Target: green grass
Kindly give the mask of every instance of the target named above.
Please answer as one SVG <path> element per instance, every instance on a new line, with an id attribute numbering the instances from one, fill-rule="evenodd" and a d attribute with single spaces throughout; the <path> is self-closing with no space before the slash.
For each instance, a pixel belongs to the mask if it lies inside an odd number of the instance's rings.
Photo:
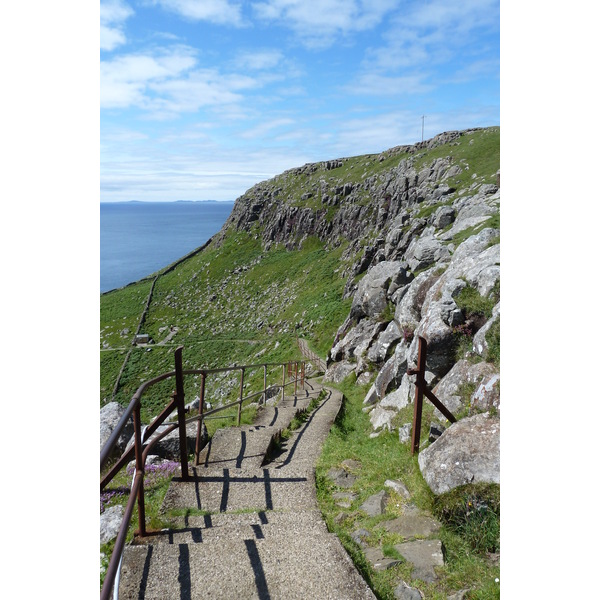
<path id="1" fill-rule="evenodd" d="M 463 288 L 455 298 L 456 305 L 463 310 L 467 319 L 474 316 L 481 316 L 487 319 L 491 318 L 493 309 L 499 300 L 499 281 L 487 297 L 482 296 L 477 289 L 469 285 Z"/>
<path id="2" fill-rule="evenodd" d="M 440 580 L 432 584 L 411 580 L 411 567 L 405 563 L 393 567 L 384 572 L 375 572 L 365 558 L 363 550 L 352 539 L 350 534 L 359 527 L 371 532 L 366 541 L 370 545 L 381 545 L 385 556 L 397 557 L 395 545 L 403 541 L 400 536 L 386 532 L 381 526 L 383 520 L 397 517 L 402 511 L 405 500 L 392 493 L 385 516 L 369 517 L 358 508 L 369 496 L 383 489 L 386 479 L 401 479 L 411 493 L 411 502 L 421 509 L 437 514 L 443 513 L 444 507 L 453 505 L 447 498 L 436 499 L 421 475 L 416 456 L 412 456 L 408 445 L 399 444 L 397 433 L 383 433 L 375 438 L 370 438 L 371 427 L 368 415 L 362 412 L 362 403 L 368 386 L 357 387 L 351 376 L 338 386 L 346 396 L 343 407 L 325 444 L 316 469 L 317 495 L 319 505 L 329 529 L 336 533 L 361 573 L 381 600 L 394 600 L 394 590 L 402 580 L 421 590 L 427 598 L 443 600 L 451 593 L 466 587 L 473 589 L 470 596 L 486 600 L 499 599 L 499 587 L 495 580 L 499 575 L 499 568 L 489 565 L 481 548 L 473 549 L 473 540 L 477 539 L 477 527 L 471 527 L 470 532 L 457 526 L 458 518 L 449 525 L 443 521 L 440 537 L 447 551 L 445 566 L 440 569 Z M 330 468 L 340 466 L 345 459 L 354 459 L 362 465 L 356 472 L 357 480 L 351 490 L 358 495 L 349 510 L 336 505 L 332 495 L 335 490 L 327 474 Z M 428 425 L 433 409 L 426 403 L 424 407 L 423 426 L 420 439 L 427 440 Z M 403 422 L 411 421 L 412 405 L 401 410 Z M 447 514 L 459 515 L 449 507 Z"/>
<path id="3" fill-rule="evenodd" d="M 305 338 L 318 355 L 325 357 L 331 346 L 339 325 L 346 317 L 352 300 L 341 299 L 345 283 L 338 273 L 345 245 L 328 251 L 316 237 L 307 239 L 300 250 L 291 251 L 275 246 L 266 253 L 252 234 L 230 231 L 221 247 L 210 247 L 158 278 L 143 330 L 157 343 L 148 348 L 135 347 L 124 370 L 115 400 L 126 406 L 141 383 L 174 368 L 173 349 L 179 345 L 184 345 L 183 360 L 185 369 L 212 368 L 227 366 L 302 359 L 296 344 L 296 335 Z M 146 302 L 149 284 L 143 283 L 101 296 L 101 315 L 102 343 L 110 346 L 101 352 L 101 403 L 111 398 L 114 385 Z M 175 384 L 170 380 L 156 385 L 144 395 L 142 417 L 145 422 L 159 411 L 168 401 Z M 262 372 L 248 373 L 246 393 L 262 389 Z M 200 378 L 186 378 L 185 392 L 190 401 L 199 392 Z M 207 401 L 214 403 L 214 394 L 223 381 L 209 377 L 207 381 Z M 167 345 L 160 345 L 172 327 L 179 331 Z M 125 320 L 115 316 L 121 298 L 126 316 Z M 130 329 L 130 337 L 124 338 L 120 333 L 126 324 Z M 233 385 L 229 397 L 234 400 L 239 390 Z M 264 350 L 259 359 L 255 355 Z"/>
<path id="4" fill-rule="evenodd" d="M 461 187 L 470 184 L 473 180 L 473 175 L 477 175 L 478 179 L 481 183 L 496 183 L 496 173 L 500 167 L 500 128 L 493 127 L 461 135 L 458 140 L 445 144 L 421 154 L 414 164 L 417 171 L 430 164 L 436 159 L 447 156 L 451 157 L 452 163 L 461 166 L 468 165 L 468 170 L 463 168 L 463 172 L 456 177 L 447 180 L 448 185 L 455 187 Z"/>
<path id="5" fill-rule="evenodd" d="M 153 472 L 149 473 L 147 469 L 144 485 L 144 496 L 146 519 L 146 527 L 148 531 L 160 529 L 167 526 L 167 522 L 160 514 L 160 509 L 176 468 L 176 464 L 171 462 Z M 116 505 L 125 506 L 129 498 L 132 480 L 132 472 L 123 468 L 107 486 L 101 496 L 101 503 L 105 509 Z M 105 556 L 101 564 L 105 568 L 101 569 L 100 583 L 102 587 L 106 569 L 114 548 L 115 539 L 105 544 L 101 544 L 100 550 Z M 134 537 L 134 532 L 138 530 L 138 511 L 136 503 L 126 537 L 127 543 L 132 541 Z"/>

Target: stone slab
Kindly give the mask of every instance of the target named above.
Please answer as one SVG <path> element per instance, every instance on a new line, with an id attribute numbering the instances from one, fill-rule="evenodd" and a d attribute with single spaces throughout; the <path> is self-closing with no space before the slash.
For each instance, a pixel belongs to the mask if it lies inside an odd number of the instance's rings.
<path id="1" fill-rule="evenodd" d="M 443 547 L 440 540 L 417 540 L 395 545 L 395 547 L 404 558 L 413 565 L 412 578 L 421 580 L 425 582 L 431 583 L 437 580 L 437 576 L 434 567 L 444 565 Z"/>

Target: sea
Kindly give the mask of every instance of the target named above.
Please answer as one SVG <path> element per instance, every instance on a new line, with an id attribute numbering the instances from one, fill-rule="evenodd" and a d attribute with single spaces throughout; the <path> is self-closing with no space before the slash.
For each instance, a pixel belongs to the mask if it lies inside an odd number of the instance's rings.
<path id="1" fill-rule="evenodd" d="M 232 210 L 235 202 L 201 201 L 197 202 L 124 202 L 100 203 L 100 292 L 106 292 L 146 277 L 167 266 L 202 245 L 221 229 Z"/>

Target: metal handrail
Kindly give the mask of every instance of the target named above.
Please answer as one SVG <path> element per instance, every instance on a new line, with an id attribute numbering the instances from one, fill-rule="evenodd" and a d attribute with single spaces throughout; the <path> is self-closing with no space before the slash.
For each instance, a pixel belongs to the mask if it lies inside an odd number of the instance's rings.
<path id="1" fill-rule="evenodd" d="M 204 417 L 238 405 L 238 426 L 244 402 L 259 395 L 264 395 L 271 390 L 281 388 L 283 398 L 286 385 L 294 384 L 296 393 L 299 374 L 303 388 L 305 368 L 303 361 L 299 372 L 298 367 L 299 361 L 290 361 L 282 363 L 267 363 L 210 369 L 182 370 L 182 345 L 175 350 L 175 371 L 164 373 L 143 383 L 139 386 L 118 423 L 101 450 L 100 457 L 101 470 L 106 464 L 121 434 L 132 417 L 134 424 L 134 444 L 127 447 L 118 461 L 101 481 L 101 489 L 135 456 L 135 470 L 130 494 L 101 591 L 101 600 L 109 600 L 119 572 L 127 534 L 137 499 L 139 528 L 138 535 L 145 535 L 144 473 L 145 463 L 151 449 L 161 439 L 179 427 L 181 474 L 183 480 L 189 480 L 187 457 L 187 439 L 186 424 L 198 421 L 198 437 Z M 205 378 L 209 374 L 227 372 L 235 370 L 241 371 L 240 394 L 239 399 L 226 405 L 207 411 L 203 411 Z M 141 419 L 141 399 L 144 392 L 153 385 L 171 377 L 176 377 L 176 391 L 172 394 L 172 399 L 152 423 L 142 430 Z M 202 384 L 199 414 L 186 419 L 185 414 L 183 379 L 184 375 L 202 375 Z M 264 385 L 262 391 L 243 396 L 244 371 L 260 367 L 264 368 Z M 283 366 L 283 381 L 281 385 L 266 386 L 268 366 Z M 151 436 L 167 419 L 177 408 L 177 422 L 171 424 L 153 438 Z M 291 367 L 295 363 L 295 375 L 293 381 L 285 382 L 286 366 L 291 374 Z M 199 447 L 197 439 L 196 450 L 196 462 L 198 459 Z"/>

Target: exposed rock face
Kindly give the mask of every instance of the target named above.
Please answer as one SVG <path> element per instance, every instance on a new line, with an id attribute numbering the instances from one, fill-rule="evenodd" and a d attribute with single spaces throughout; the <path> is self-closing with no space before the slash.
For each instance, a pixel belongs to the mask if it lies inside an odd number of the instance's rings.
<path id="1" fill-rule="evenodd" d="M 432 444 L 419 454 L 418 462 L 423 475 L 434 494 L 441 494 L 461 485 L 480 482 L 500 483 L 500 417 L 492 417 L 487 412 L 463 419 L 452 425 Z"/>
<path id="2" fill-rule="evenodd" d="M 348 158 L 308 164 L 255 186 L 239 199 L 225 227 L 231 226 L 247 231 L 258 223 L 265 249 L 278 242 L 289 248 L 298 248 L 308 236 L 317 236 L 332 248 L 346 242 L 344 275 L 347 279 L 343 298 L 352 298 L 351 309 L 330 350 L 325 381 L 340 382 L 353 372 L 358 382 L 373 381 L 364 401 L 374 432 L 399 428 L 404 439 L 410 428 L 409 417 L 397 418 L 414 401 L 414 378 L 406 373 L 417 364 L 419 336 L 428 340 L 426 381 L 452 413 L 499 411 L 499 369 L 488 362 L 474 363 L 473 357 L 488 359 L 489 345 L 487 336 L 500 314 L 499 297 L 495 297 L 500 276 L 500 256 L 498 219 L 500 200 L 499 177 L 494 185 L 471 171 L 466 184 L 464 174 L 471 169 L 464 159 L 456 160 L 450 147 L 472 132 L 446 132 L 423 144 L 393 148 L 370 159 L 383 163 L 395 157 L 395 166 L 374 172 Z M 467 286 L 497 302 L 490 319 L 468 313 L 456 301 Z M 427 163 L 417 160 L 424 149 L 436 148 L 449 143 L 448 153 Z M 427 449 L 444 447 L 461 430 L 458 423 L 449 428 Z M 463 357 L 455 354 L 466 335 L 473 343 Z M 448 424 L 436 409 L 433 418 L 440 421 L 439 431 Z M 477 478 L 480 474 L 474 466 L 460 468 Z"/>
<path id="3" fill-rule="evenodd" d="M 400 261 L 383 261 L 370 269 L 367 274 L 360 282 L 356 293 L 354 297 L 350 314 L 351 318 L 358 319 L 366 316 L 377 317 L 385 310 L 388 304 L 388 290 L 393 285 L 394 290 L 410 281 L 412 277 Z"/>
<path id="4" fill-rule="evenodd" d="M 440 401 L 454 414 L 459 412 L 466 407 L 460 392 L 464 387 L 468 385 L 480 387 L 483 382 L 488 383 L 494 377 L 489 393 L 490 394 L 495 382 L 499 380 L 499 376 L 496 372 L 496 368 L 489 363 L 483 362 L 472 364 L 467 359 L 462 359 L 456 363 L 448 373 L 437 385 L 432 391 Z M 480 392 L 481 399 L 479 403 L 482 406 L 487 406 L 484 410 L 491 408 L 483 403 L 485 392 Z M 441 419 L 443 417 L 436 408 L 435 416 Z M 469 401 L 473 402 L 470 396 Z"/>

